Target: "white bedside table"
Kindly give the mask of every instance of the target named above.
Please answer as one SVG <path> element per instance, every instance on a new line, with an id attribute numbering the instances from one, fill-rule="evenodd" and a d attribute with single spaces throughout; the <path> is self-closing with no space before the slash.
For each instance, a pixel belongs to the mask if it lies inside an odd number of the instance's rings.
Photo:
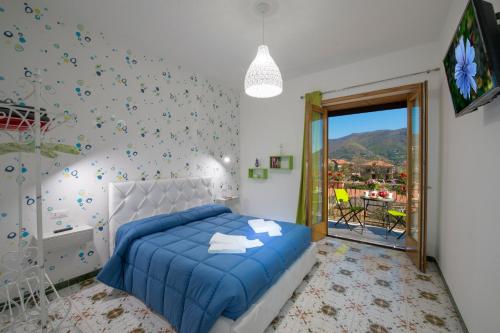
<path id="1" fill-rule="evenodd" d="M 238 212 L 239 197 L 237 196 L 223 196 L 215 198 L 215 203 L 223 205 L 227 207 L 233 211 L 234 213 Z"/>

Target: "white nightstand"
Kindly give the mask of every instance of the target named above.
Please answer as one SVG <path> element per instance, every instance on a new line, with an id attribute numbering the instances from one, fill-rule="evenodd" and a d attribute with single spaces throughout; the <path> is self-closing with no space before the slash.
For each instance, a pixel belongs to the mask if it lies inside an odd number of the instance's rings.
<path id="1" fill-rule="evenodd" d="M 43 238 L 45 251 L 55 251 L 63 249 L 72 248 L 76 246 L 82 245 L 92 240 L 93 238 L 93 227 L 88 225 L 79 225 L 81 226 L 76 226 L 71 230 L 55 233 L 52 232 L 44 233 Z M 35 233 L 34 241 L 37 241 Z"/>
<path id="2" fill-rule="evenodd" d="M 223 205 L 229 208 L 234 212 L 236 212 L 238 211 L 239 197 L 237 196 L 220 196 L 222 197 L 218 197 L 215 199 L 215 203 Z"/>

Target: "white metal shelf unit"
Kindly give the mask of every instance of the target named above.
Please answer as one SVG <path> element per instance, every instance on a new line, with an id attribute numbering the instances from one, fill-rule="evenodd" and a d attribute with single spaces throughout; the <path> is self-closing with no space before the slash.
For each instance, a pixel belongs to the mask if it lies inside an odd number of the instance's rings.
<path id="1" fill-rule="evenodd" d="M 23 152 L 29 152 L 35 155 L 33 175 L 35 186 L 35 192 L 37 239 L 43 239 L 41 159 L 42 153 L 42 138 L 47 132 L 70 119 L 67 114 L 55 114 L 38 107 L 38 103 L 41 98 L 40 91 L 41 80 L 39 75 L 35 75 L 33 81 L 24 80 L 23 83 L 28 82 L 32 88 L 27 97 L 34 97 L 33 107 L 18 105 L 9 100 L 0 102 L 0 135 L 5 134 L 10 140 L 0 154 L 17 153 L 17 176 L 16 181 L 18 189 L 18 231 L 17 235 L 18 243 L 17 251 L 9 252 L 1 256 L 1 263 L 6 271 L 2 277 L 3 282 L 0 286 L 0 331 L 56 332 L 64 327 L 68 329 L 66 320 L 72 309 L 72 301 L 60 297 L 44 268 L 44 241 L 38 241 L 36 247 L 24 246 L 21 242 L 21 236 L 23 229 L 23 193 L 22 195 L 24 177 L 21 173 L 22 159 Z M 47 291 L 52 292 L 53 297 L 47 298 Z"/>

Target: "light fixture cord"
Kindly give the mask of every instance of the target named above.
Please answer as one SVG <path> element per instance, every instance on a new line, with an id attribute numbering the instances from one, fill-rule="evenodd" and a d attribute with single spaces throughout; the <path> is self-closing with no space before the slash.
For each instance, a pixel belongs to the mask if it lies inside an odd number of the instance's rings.
<path id="1" fill-rule="evenodd" d="M 262 12 L 262 45 L 265 45 L 264 38 L 265 37 L 264 32 L 264 12 Z"/>

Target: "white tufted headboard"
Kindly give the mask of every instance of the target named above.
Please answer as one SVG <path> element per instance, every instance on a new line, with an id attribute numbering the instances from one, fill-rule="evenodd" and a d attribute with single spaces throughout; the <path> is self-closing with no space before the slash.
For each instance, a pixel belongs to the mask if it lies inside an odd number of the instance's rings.
<path id="1" fill-rule="evenodd" d="M 146 181 L 134 181 L 109 184 L 109 237 L 110 255 L 113 253 L 115 244 L 115 234 L 120 226 L 135 220 L 161 214 L 179 211 L 206 204 L 213 203 L 210 178 L 187 178 L 185 179 L 166 179 Z"/>

